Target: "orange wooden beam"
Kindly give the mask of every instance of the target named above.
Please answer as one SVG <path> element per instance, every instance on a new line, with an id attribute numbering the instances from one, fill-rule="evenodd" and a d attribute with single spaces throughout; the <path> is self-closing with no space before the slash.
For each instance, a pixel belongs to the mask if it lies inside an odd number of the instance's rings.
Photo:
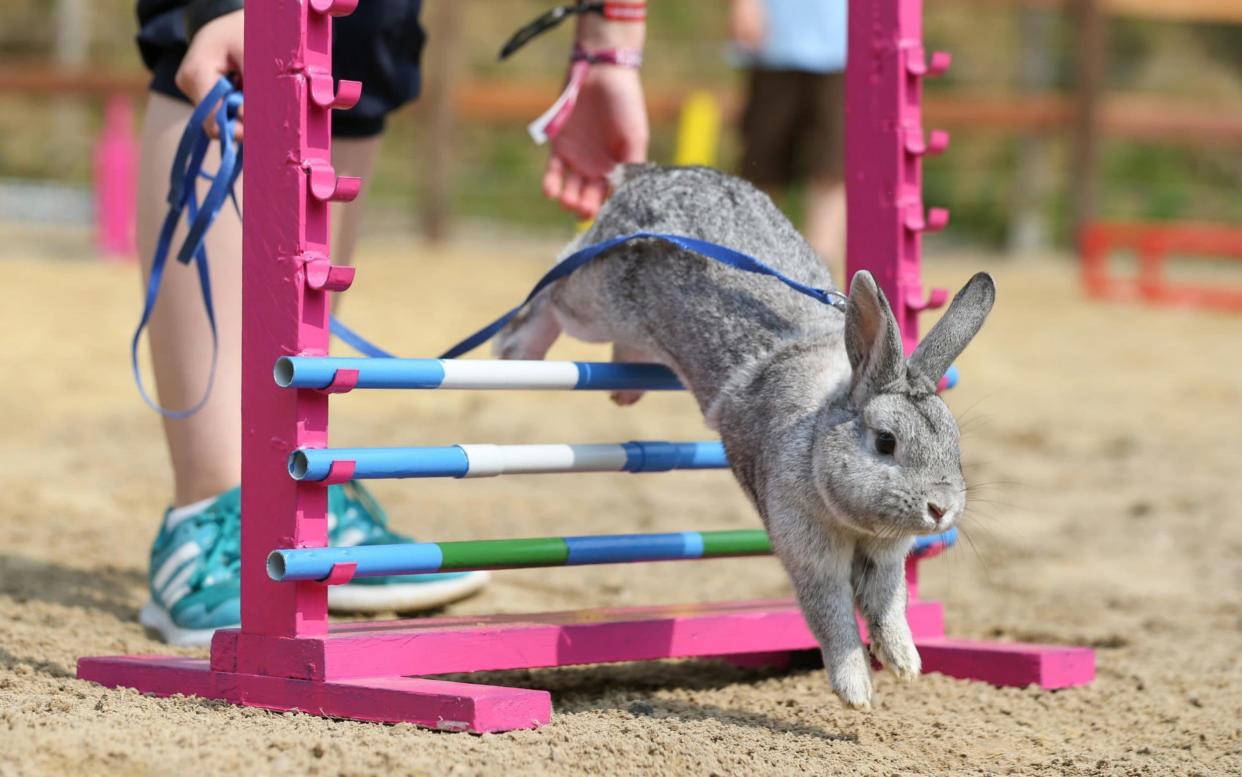
<path id="1" fill-rule="evenodd" d="M 1242 4 L 1236 0 L 1101 0 L 1101 10 L 1110 15 L 1163 19 L 1173 22 L 1197 22 L 1242 24 Z M 937 0 L 936 6 L 946 6 L 955 4 L 994 7 L 1008 7 L 1047 8 L 1055 10 L 1063 9 L 1073 0 Z"/>
<path id="2" fill-rule="evenodd" d="M 1242 104 L 1232 107 L 1150 96 L 1114 95 L 1103 98 L 1102 121 L 1106 135 L 1131 139 L 1194 146 L 1242 146 Z M 1069 97 L 1058 93 L 1026 94 L 959 91 L 928 94 L 924 113 L 927 126 L 964 130 L 1058 132 L 1066 128 L 1074 112 Z M 533 119 L 555 100 L 559 90 L 554 82 L 523 84 L 494 81 L 467 81 L 455 90 L 455 111 L 467 121 L 524 123 Z M 64 71 L 43 67 L 0 68 L 0 94 L 55 95 L 103 95 L 119 93 L 140 94 L 147 89 L 148 77 L 140 72 Z M 686 93 L 679 89 L 649 89 L 648 106 L 653 122 L 666 123 L 676 120 Z M 736 117 L 741 102 L 735 92 L 718 93 L 725 116 Z"/>
<path id="3" fill-rule="evenodd" d="M 1115 95 L 1102 98 L 1101 121 L 1104 132 L 1109 136 L 1187 146 L 1242 146 L 1242 104 L 1232 108 L 1158 97 Z M 1034 94 L 949 92 L 926 95 L 924 117 L 926 126 L 964 130 L 1060 132 L 1067 128 L 1075 112 L 1070 97 L 1057 93 Z M 468 82 L 457 92 L 457 111 L 463 119 L 485 122 L 529 122 L 555 100 L 557 89 L 552 83 L 534 87 L 492 82 Z M 647 99 L 652 121 L 662 124 L 676 119 L 685 96 L 681 91 L 649 90 Z M 718 93 L 725 116 L 736 117 L 741 103 L 733 93 Z"/>
<path id="4" fill-rule="evenodd" d="M 0 94 L 9 93 L 48 96 L 73 95 L 106 95 L 119 93 L 140 94 L 148 88 L 150 78 L 147 74 L 135 71 L 63 70 L 40 64 L 26 66 L 10 63 L 0 70 Z"/>

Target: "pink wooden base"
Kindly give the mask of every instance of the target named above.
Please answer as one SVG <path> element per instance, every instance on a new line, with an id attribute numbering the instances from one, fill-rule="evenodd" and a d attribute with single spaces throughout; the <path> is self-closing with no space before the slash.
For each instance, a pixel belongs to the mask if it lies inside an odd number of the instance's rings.
<path id="1" fill-rule="evenodd" d="M 427 675 L 675 658 L 713 657 L 810 649 L 817 646 L 796 605 L 790 599 L 689 605 L 604 609 L 531 614 L 441 618 L 332 625 L 327 636 L 296 639 L 243 634 L 236 630 L 218 631 L 213 642 L 211 666 L 215 671 L 273 675 L 320 681 L 376 676 Z M 938 602 L 913 602 L 906 613 L 916 635 L 935 637 L 943 636 L 943 610 Z"/>
<path id="2" fill-rule="evenodd" d="M 481 733 L 540 727 L 551 719 L 551 695 L 545 691 L 406 677 L 378 677 L 326 682 L 211 671 L 208 661 L 178 657 L 138 656 L 80 659 L 77 677 L 111 687 L 128 687 L 153 696 L 188 695 L 280 711 L 297 710 L 311 714 L 362 721 L 392 723 L 407 722 L 433 729 Z"/>
<path id="3" fill-rule="evenodd" d="M 935 672 L 958 678 L 979 680 L 1001 687 L 1023 687 L 1034 685 L 1051 690 L 1088 684 L 1094 680 L 1095 673 L 1094 652 L 1089 648 L 1034 644 L 973 641 L 947 638 L 921 638 L 916 635 L 915 641 L 920 654 L 925 672 Z"/>
<path id="4" fill-rule="evenodd" d="M 781 667 L 793 653 L 817 648 L 794 602 L 776 600 L 512 615 L 423 619 L 391 622 L 334 624 L 325 637 L 290 639 L 221 631 L 214 637 L 211 661 L 161 657 L 83 658 L 77 676 L 109 686 L 131 687 L 153 695 L 186 694 L 277 710 L 291 710 L 366 721 L 411 722 L 428 728 L 488 732 L 537 727 L 551 718 L 548 692 L 426 679 L 415 676 L 672 658 L 716 657 L 744 666 Z M 937 602 L 913 601 L 906 612 L 927 670 L 1009 686 L 1065 687 L 1089 682 L 1095 675 L 1090 649 L 972 642 L 944 638 L 942 606 Z"/>

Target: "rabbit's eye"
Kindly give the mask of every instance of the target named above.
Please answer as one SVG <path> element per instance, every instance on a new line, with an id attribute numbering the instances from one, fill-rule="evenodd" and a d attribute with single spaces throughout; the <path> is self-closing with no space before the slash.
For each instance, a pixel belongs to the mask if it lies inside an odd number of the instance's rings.
<path id="1" fill-rule="evenodd" d="M 882 431 L 876 433 L 875 446 L 878 453 L 887 456 L 892 456 L 895 452 L 897 441 L 894 435 L 889 432 Z"/>

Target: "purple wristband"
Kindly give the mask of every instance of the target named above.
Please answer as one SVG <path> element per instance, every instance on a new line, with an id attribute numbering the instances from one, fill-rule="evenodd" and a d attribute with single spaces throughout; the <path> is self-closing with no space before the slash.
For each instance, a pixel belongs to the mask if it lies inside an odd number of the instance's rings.
<path id="1" fill-rule="evenodd" d="M 584 62 L 591 65 L 598 64 L 607 64 L 639 69 L 643 62 L 643 52 L 639 49 L 624 48 L 605 49 L 594 51 L 589 51 L 580 45 L 575 45 L 570 58 L 571 63 Z"/>
<path id="2" fill-rule="evenodd" d="M 575 106 L 579 91 L 590 66 L 600 64 L 613 65 L 637 69 L 641 66 L 643 58 L 642 51 L 637 49 L 604 49 L 596 51 L 589 51 L 576 44 L 570 59 L 570 70 L 566 85 L 558 98 L 549 109 L 528 126 L 528 132 L 537 144 L 542 144 L 555 137 L 568 120 Z"/>

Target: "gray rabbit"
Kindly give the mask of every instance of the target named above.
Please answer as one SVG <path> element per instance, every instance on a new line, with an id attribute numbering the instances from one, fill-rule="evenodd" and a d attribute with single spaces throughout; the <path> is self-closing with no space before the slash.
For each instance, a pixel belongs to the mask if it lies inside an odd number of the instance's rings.
<path id="1" fill-rule="evenodd" d="M 740 271 L 662 241 L 637 240 L 615 248 L 544 290 L 497 336 L 495 352 L 504 359 L 542 359 L 561 331 L 587 342 L 612 342 L 615 362 L 661 362 L 672 369 L 696 398 L 710 426 L 719 432 L 737 479 L 762 516 L 776 553 L 789 574 L 808 625 L 820 643 L 832 688 L 850 707 L 869 708 L 871 696 L 870 664 L 854 616 L 856 605 L 868 624 L 872 654 L 904 680 L 916 678 L 922 665 L 905 617 L 904 560 L 916 535 L 945 531 L 962 515 L 966 500 L 956 421 L 934 390 L 937 382 L 978 331 L 994 303 L 994 282 L 985 272 L 973 276 L 908 361 L 890 305 L 869 272 L 855 274 L 844 312 L 794 291 L 776 279 Z M 713 241 L 759 258 L 794 279 L 815 287 L 834 288 L 821 260 L 767 196 L 745 182 L 712 169 L 626 165 L 613 174 L 615 190 L 591 228 L 565 251 L 635 231 L 665 232 Z M 621 405 L 637 402 L 642 392 L 617 392 L 612 398 Z"/>

